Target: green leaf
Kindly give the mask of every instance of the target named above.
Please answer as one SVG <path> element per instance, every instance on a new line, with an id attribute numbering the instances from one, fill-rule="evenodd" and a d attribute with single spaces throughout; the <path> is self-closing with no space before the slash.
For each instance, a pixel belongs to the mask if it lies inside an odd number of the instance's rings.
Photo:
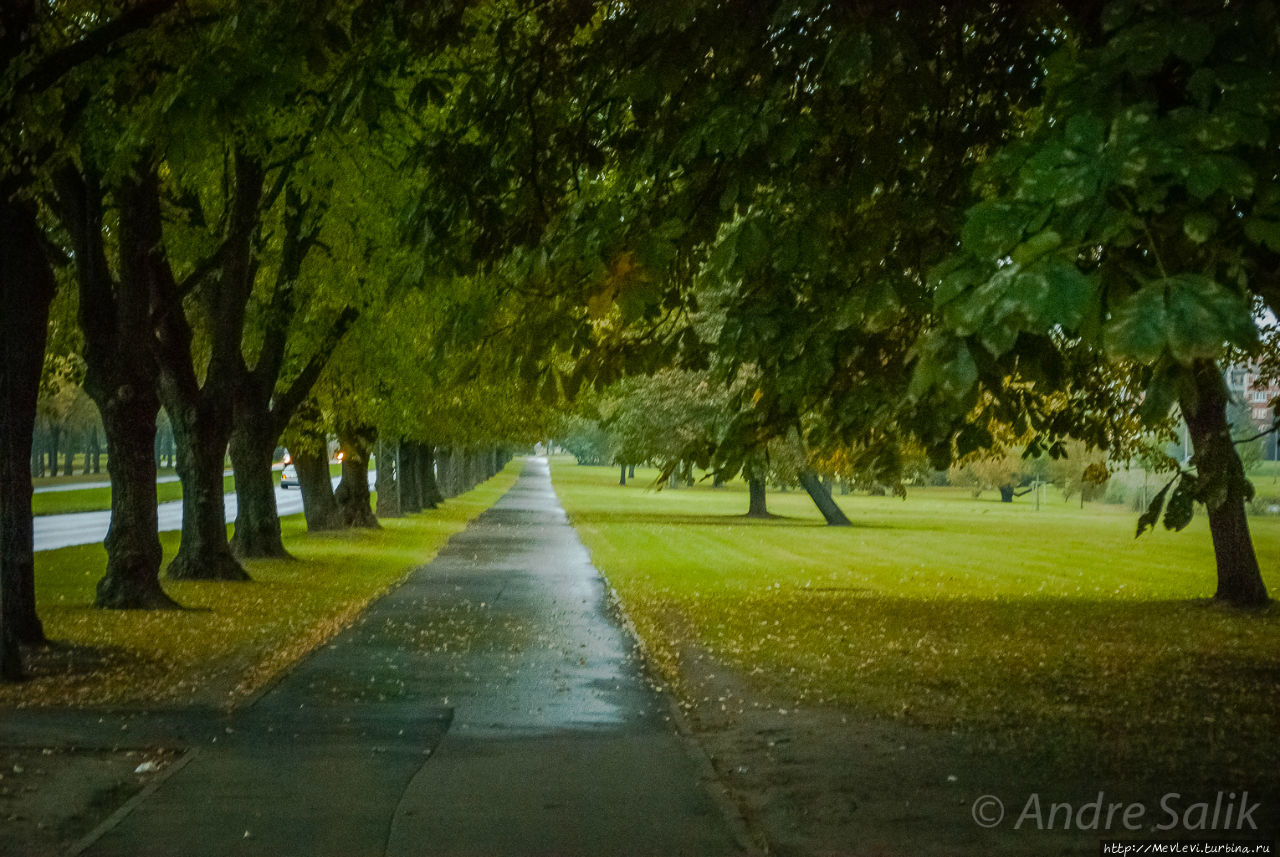
<path id="1" fill-rule="evenodd" d="M 769 252 L 769 241 L 763 225 L 758 218 L 752 218 L 744 222 L 738 230 L 735 242 L 736 257 L 745 271 L 753 271 L 759 269 L 767 259 Z"/>
<path id="2" fill-rule="evenodd" d="M 1097 296 L 1096 283 L 1075 266 L 1060 259 L 1053 259 L 1043 266 L 1049 289 L 1043 320 L 1050 325 L 1060 325 L 1069 330 L 1075 330 L 1081 323 Z"/>
<path id="3" fill-rule="evenodd" d="M 1149 528 L 1153 529 L 1160 516 L 1164 504 L 1165 496 L 1174 483 L 1170 482 L 1161 489 L 1152 499 L 1147 509 L 1139 518 L 1136 531 L 1135 538 L 1139 537 Z"/>
<path id="4" fill-rule="evenodd" d="M 1244 227 L 1245 235 L 1253 242 L 1264 245 L 1274 252 L 1280 252 L 1280 221 L 1270 220 L 1255 216 L 1245 220 Z"/>
<path id="5" fill-rule="evenodd" d="M 1051 229 L 1046 229 L 1027 239 L 1012 250 L 1011 257 L 1013 262 L 1024 267 L 1036 261 L 1042 256 L 1055 250 L 1062 245 L 1062 238 L 1059 233 Z"/>
<path id="6" fill-rule="evenodd" d="M 1115 30 L 1127 23 L 1134 13 L 1136 5 L 1135 0 L 1116 0 L 1116 2 L 1109 3 L 1104 8 L 1101 15 L 1101 23 L 1105 32 L 1110 32 Z"/>
<path id="7" fill-rule="evenodd" d="M 1146 286 L 1116 309 L 1104 330 L 1104 340 L 1108 351 L 1117 356 L 1143 363 L 1153 363 L 1164 353 L 1166 346 L 1167 315 L 1163 290 Z"/>
<path id="8" fill-rule="evenodd" d="M 1227 343 L 1246 350 L 1256 345 L 1257 331 L 1249 302 L 1203 275 L 1183 274 L 1168 279 L 1167 304 L 1168 316 L 1168 348 L 1173 357 L 1185 365 L 1196 359 L 1214 357 L 1220 352 L 1223 345 Z"/>
<path id="9" fill-rule="evenodd" d="M 1209 239 L 1217 227 L 1217 220 L 1209 214 L 1202 212 L 1191 212 L 1184 218 L 1183 229 L 1184 233 L 1195 243 L 1203 243 Z"/>
<path id="10" fill-rule="evenodd" d="M 1145 363 L 1155 362 L 1166 350 L 1176 362 L 1186 365 L 1197 359 L 1215 357 L 1227 343 L 1246 350 L 1256 345 L 1257 331 L 1248 302 L 1205 276 L 1196 274 L 1181 274 L 1172 277 L 1151 281 L 1115 311 L 1105 333 L 1107 348 L 1117 356 Z"/>
<path id="11" fill-rule="evenodd" d="M 1179 22 L 1173 29 L 1171 34 L 1170 45 L 1175 55 L 1193 65 L 1199 65 L 1213 48 L 1215 38 L 1211 29 L 1202 22 L 1189 18 Z"/>
<path id="12" fill-rule="evenodd" d="M 978 257 L 999 258 L 1007 254 L 1021 239 L 1024 221 L 1020 208 L 1008 203 L 989 201 L 977 204 L 970 209 L 961 236 L 966 249 Z"/>
<path id="13" fill-rule="evenodd" d="M 1169 499 L 1164 515 L 1163 524 L 1167 530 L 1180 531 L 1191 522 L 1194 512 L 1195 495 L 1194 490 L 1194 482 L 1185 476 L 1180 480 L 1177 488 Z"/>

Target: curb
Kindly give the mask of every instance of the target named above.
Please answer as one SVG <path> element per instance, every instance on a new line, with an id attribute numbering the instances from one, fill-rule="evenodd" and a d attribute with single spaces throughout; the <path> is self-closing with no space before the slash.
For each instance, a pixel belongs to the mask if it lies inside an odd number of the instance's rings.
<path id="1" fill-rule="evenodd" d="M 188 750 L 178 759 L 96 827 L 69 847 L 65 853 L 67 857 L 77 857 L 125 820 L 132 811 L 158 789 L 171 777 L 193 760 L 199 752 L 197 747 Z"/>

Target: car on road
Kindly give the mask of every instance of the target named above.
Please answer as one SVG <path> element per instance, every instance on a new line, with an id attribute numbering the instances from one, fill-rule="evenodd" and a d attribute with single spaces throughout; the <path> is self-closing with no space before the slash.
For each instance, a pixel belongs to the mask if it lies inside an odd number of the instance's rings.
<path id="1" fill-rule="evenodd" d="M 297 472 L 295 466 L 291 464 L 287 464 L 281 471 L 280 480 L 280 487 L 283 489 L 299 487 Z"/>

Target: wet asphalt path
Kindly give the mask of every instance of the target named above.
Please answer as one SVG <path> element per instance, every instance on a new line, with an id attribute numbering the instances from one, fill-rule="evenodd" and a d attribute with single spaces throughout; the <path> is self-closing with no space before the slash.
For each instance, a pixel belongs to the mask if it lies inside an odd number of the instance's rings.
<path id="1" fill-rule="evenodd" d="M 404 583 L 372 605 L 360 622 L 297 667 L 248 709 L 200 737 L 183 765 L 84 853 L 99 855 L 398 855 L 559 855 L 685 855 L 705 857 L 743 853 L 699 765 L 668 720 L 666 702 L 647 685 L 627 638 L 609 611 L 605 588 L 554 495 L 545 459 L 530 459 L 513 489 Z"/>

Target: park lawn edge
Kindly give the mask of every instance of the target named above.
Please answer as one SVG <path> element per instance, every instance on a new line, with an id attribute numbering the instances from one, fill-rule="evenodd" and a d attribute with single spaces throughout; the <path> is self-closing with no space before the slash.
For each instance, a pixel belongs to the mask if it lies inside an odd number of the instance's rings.
<path id="1" fill-rule="evenodd" d="M 105 549 L 97 543 L 36 554 L 37 608 L 52 646 L 27 651 L 28 680 L 0 687 L 0 709 L 57 706 L 131 706 L 161 704 L 206 704 L 231 709 L 251 698 L 305 656 L 352 624 L 372 601 L 404 580 L 413 570 L 431 561 L 449 539 L 497 501 L 515 482 L 521 465 L 517 460 L 495 476 L 433 510 L 397 518 L 380 518 L 381 528 L 307 534 L 300 514 L 281 519 L 285 544 L 294 559 L 244 560 L 252 581 L 242 583 L 161 580 L 166 591 L 186 609 L 174 611 L 110 611 L 92 607 L 94 589 L 105 563 Z M 176 550 L 179 532 L 161 534 L 166 563 Z"/>
<path id="2" fill-rule="evenodd" d="M 1130 515 L 1101 510 L 1063 513 L 1062 534 L 1077 513 L 1087 535 L 1098 534 L 1096 566 L 1061 575 L 1043 594 L 1018 588 L 1047 568 L 1033 546 L 1023 545 L 997 560 L 1027 566 L 1015 573 L 947 565 L 916 571 L 919 543 L 942 537 L 960 551 L 967 534 L 944 522 L 909 520 L 897 531 L 907 545 L 901 569 L 889 558 L 859 552 L 896 531 L 882 519 L 911 505 L 867 498 L 839 498 L 855 520 L 854 528 L 821 528 L 798 503 L 777 497 L 786 520 L 756 523 L 725 513 L 746 500 L 743 491 L 682 489 L 666 497 L 649 490 L 643 473 L 638 487 L 620 488 L 614 469 L 580 467 L 553 461 L 555 487 L 582 541 L 660 678 L 675 691 L 682 708 L 695 714 L 707 702 L 701 676 L 718 668 L 735 673 L 781 711 L 825 707 L 922 728 L 970 734 L 1043 755 L 1055 762 L 1123 769 L 1126 764 L 1149 763 L 1162 770 L 1247 770 L 1258 777 L 1280 760 L 1272 737 L 1280 728 L 1280 692 L 1267 676 L 1280 673 L 1280 605 L 1243 613 L 1212 603 L 1212 552 L 1205 533 L 1159 534 L 1159 540 L 1133 541 Z M 1015 521 L 1010 510 L 974 501 L 967 523 L 999 529 Z M 1263 559 L 1275 554 L 1280 528 L 1269 519 L 1254 534 Z M 842 569 L 814 565 L 833 557 L 831 542 L 848 544 Z M 1270 562 L 1265 573 L 1273 595 L 1280 594 L 1280 580 Z M 1142 578 L 1174 561 L 1165 581 Z M 951 591 L 927 587 L 931 575 L 947 579 Z M 1072 549 L 1081 564 L 1091 547 L 1086 540 Z M 1097 590 L 1075 591 L 1088 579 L 1105 581 Z M 1123 556 L 1107 552 L 1108 538 L 1123 546 Z M 769 558 L 751 568 L 752 550 Z"/>

